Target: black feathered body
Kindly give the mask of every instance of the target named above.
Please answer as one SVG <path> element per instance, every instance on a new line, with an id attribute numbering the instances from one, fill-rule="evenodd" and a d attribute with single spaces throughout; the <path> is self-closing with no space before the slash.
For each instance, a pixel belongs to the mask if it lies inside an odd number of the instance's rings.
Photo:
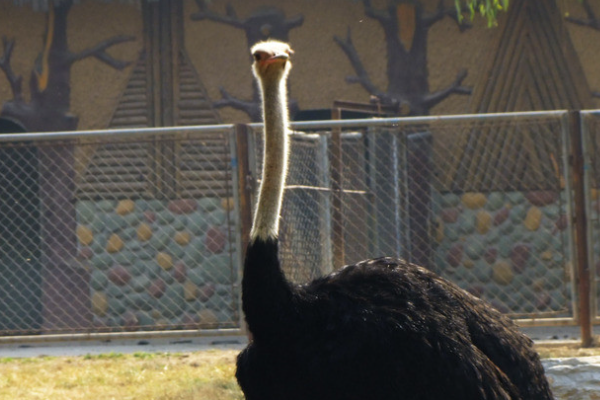
<path id="1" fill-rule="evenodd" d="M 433 273 L 399 259 L 382 258 L 360 262 L 306 285 L 294 286 L 285 280 L 277 258 L 277 240 L 256 240 L 248 247 L 243 284 L 243 305 L 248 325 L 254 339 L 238 357 L 236 377 L 248 400 L 343 400 L 446 399 L 477 400 L 500 399 L 545 400 L 553 399 L 542 366 L 530 340 L 519 332 L 513 322 L 478 299 Z"/>

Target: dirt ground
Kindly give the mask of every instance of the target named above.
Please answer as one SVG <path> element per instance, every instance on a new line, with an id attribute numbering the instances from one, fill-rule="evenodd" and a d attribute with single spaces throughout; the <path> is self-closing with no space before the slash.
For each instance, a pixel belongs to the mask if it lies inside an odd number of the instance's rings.
<path id="1" fill-rule="evenodd" d="M 545 342 L 536 344 L 536 349 L 542 358 L 562 358 L 583 357 L 600 356 L 600 347 L 598 347 L 598 343 L 596 343 L 596 347 L 586 348 L 581 348 L 579 343 L 556 344 L 554 343 Z"/>

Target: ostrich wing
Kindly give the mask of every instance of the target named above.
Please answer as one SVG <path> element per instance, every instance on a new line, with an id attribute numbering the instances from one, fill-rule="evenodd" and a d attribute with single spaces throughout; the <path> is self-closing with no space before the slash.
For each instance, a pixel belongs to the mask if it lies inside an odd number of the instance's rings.
<path id="1" fill-rule="evenodd" d="M 337 386 L 333 378 L 329 383 L 333 390 L 330 398 L 358 398 L 383 399 L 391 393 L 399 393 L 398 399 L 520 399 L 518 391 L 501 368 L 473 343 L 464 312 L 467 302 L 474 301 L 468 294 L 428 271 L 397 259 L 381 258 L 346 267 L 334 274 L 298 288 L 297 297 L 303 300 L 297 303 L 304 306 L 297 315 L 304 315 L 302 322 L 295 330 L 298 335 L 292 340 L 301 342 L 297 365 L 319 365 L 307 372 L 316 380 L 319 376 L 342 377 Z M 332 396 L 340 391 L 351 397 Z M 360 392 L 364 387 L 370 394 Z M 356 371 L 356 365 L 361 365 L 360 371 Z M 482 319 L 481 324 L 490 322 Z"/>

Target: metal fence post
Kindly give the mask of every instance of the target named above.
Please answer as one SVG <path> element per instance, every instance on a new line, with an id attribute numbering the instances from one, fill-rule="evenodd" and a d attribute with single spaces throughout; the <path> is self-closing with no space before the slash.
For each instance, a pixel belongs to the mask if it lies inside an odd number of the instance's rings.
<path id="1" fill-rule="evenodd" d="M 568 116 L 569 120 L 569 132 L 571 140 L 572 168 L 572 176 L 574 199 L 574 218 L 575 224 L 574 229 L 576 250 L 579 300 L 579 320 L 581 329 L 582 347 L 590 347 L 592 344 L 591 323 L 590 302 L 590 269 L 588 257 L 588 235 L 586 209 L 585 192 L 586 188 L 584 183 L 585 173 L 585 165 L 581 123 L 581 116 L 579 111 L 570 111 Z"/>
<path id="2" fill-rule="evenodd" d="M 249 242 L 252 222 L 252 193 L 253 191 L 252 178 L 249 165 L 249 140 L 248 142 L 249 129 L 247 125 L 243 124 L 236 124 L 234 130 L 234 141 L 232 144 L 234 147 L 232 164 L 237 180 L 236 198 L 238 211 L 240 239 L 238 245 L 241 246 L 238 252 L 239 264 L 238 287 L 241 287 L 241 279 L 243 272 L 243 262 L 247 246 Z M 249 335 L 245 321 L 245 317 L 242 310 L 241 291 L 240 289 L 238 295 L 239 313 L 240 319 L 239 324 L 241 331 Z"/>
<path id="3" fill-rule="evenodd" d="M 235 126 L 237 174 L 237 183 L 240 209 L 241 235 L 241 239 L 242 251 L 244 251 L 249 241 L 250 233 L 252 222 L 252 177 L 250 172 L 248 155 L 249 153 L 249 145 L 248 138 L 249 130 L 246 124 L 236 124 Z"/>
<path id="4" fill-rule="evenodd" d="M 329 191 L 323 194 L 323 205 L 319 211 L 320 227 L 319 227 L 321 243 L 323 243 L 321 250 L 321 265 L 320 272 L 325 275 L 334 271 L 334 266 L 332 238 L 332 193 Z M 317 162 L 320 169 L 319 174 L 319 185 L 324 188 L 331 188 L 330 169 L 330 160 L 328 152 L 329 142 L 327 135 L 319 135 L 319 146 L 317 152 L 318 156 Z"/>
<path id="5" fill-rule="evenodd" d="M 333 196 L 332 207 L 332 213 L 334 260 L 333 264 L 334 268 L 339 268 L 345 264 L 345 248 L 343 216 L 344 216 L 342 198 L 343 194 L 342 147 L 342 130 L 339 126 L 332 129 L 332 137 L 331 146 L 332 150 L 331 163 L 331 184 Z M 341 119 L 341 109 L 335 107 L 332 111 L 332 119 L 337 120 Z"/>
<path id="6" fill-rule="evenodd" d="M 409 260 L 414 263 L 432 269 L 430 236 L 429 229 L 429 215 L 432 201 L 431 196 L 432 167 L 431 163 L 433 139 L 430 133 L 426 131 L 412 132 L 406 135 L 406 144 L 408 152 L 406 160 L 407 173 L 408 219 L 409 245 Z"/>

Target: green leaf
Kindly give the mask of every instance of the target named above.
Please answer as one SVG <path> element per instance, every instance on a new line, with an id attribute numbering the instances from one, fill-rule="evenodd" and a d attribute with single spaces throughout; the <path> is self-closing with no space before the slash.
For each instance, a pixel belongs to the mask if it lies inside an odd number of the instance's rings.
<path id="1" fill-rule="evenodd" d="M 462 24 L 463 18 L 460 2 L 456 1 L 458 2 L 455 2 L 455 7 L 457 15 L 458 22 Z"/>
<path id="2" fill-rule="evenodd" d="M 497 25 L 497 17 L 499 11 L 506 11 L 509 4 L 509 0 L 455 0 L 455 4 L 459 21 L 463 20 L 462 19 L 461 11 L 465 5 L 469 11 L 471 20 L 474 18 L 475 14 L 479 14 L 487 19 L 488 26 L 492 26 Z"/>

